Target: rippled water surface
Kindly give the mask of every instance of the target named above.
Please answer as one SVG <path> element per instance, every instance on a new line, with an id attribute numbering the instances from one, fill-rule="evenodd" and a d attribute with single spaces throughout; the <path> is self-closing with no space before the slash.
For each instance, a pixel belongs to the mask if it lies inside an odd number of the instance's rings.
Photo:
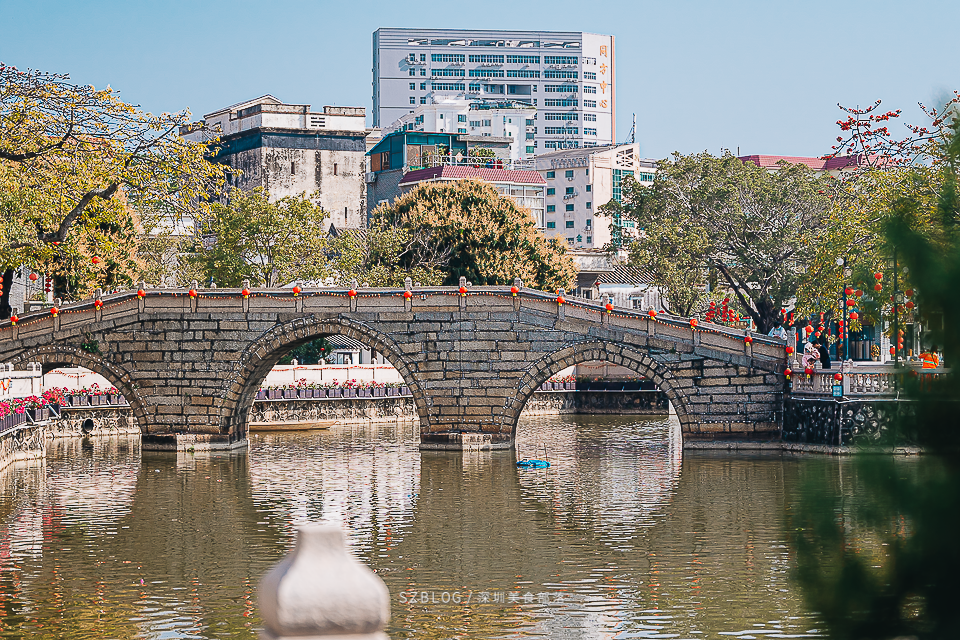
<path id="1" fill-rule="evenodd" d="M 789 576 L 792 559 L 781 528 L 787 501 L 805 474 L 842 478 L 847 462 L 831 458 L 682 453 L 667 419 L 566 416 L 523 419 L 518 438 L 521 454 L 550 458 L 550 469 L 517 470 L 513 452 L 419 452 L 413 425 L 342 427 L 327 432 L 254 435 L 248 454 L 207 457 L 140 452 L 138 440 L 58 441 L 51 446 L 46 465 L 0 471 L 0 636 L 41 638 L 255 638 L 258 625 L 256 581 L 290 547 L 295 523 L 323 519 L 343 523 L 355 553 L 384 577 L 392 597 L 391 638 L 719 638 L 801 637 L 816 634 L 816 621 L 805 609 Z"/>

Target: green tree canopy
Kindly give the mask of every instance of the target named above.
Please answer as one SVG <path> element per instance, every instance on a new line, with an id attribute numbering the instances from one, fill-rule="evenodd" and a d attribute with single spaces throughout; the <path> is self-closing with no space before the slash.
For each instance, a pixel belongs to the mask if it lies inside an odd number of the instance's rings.
<path id="1" fill-rule="evenodd" d="M 392 205 L 379 207 L 374 213 L 375 224 L 384 228 L 399 228 L 406 232 L 406 244 L 398 262 L 406 272 L 425 265 L 441 270 L 443 285 L 457 285 L 461 276 L 477 285 L 505 285 L 520 277 L 526 285 L 548 291 L 572 287 L 578 269 L 563 245 L 553 240 L 547 240 L 537 228 L 530 212 L 520 207 L 510 198 L 499 194 L 493 186 L 478 180 L 460 180 L 452 182 L 425 183 L 395 201 Z"/>
<path id="2" fill-rule="evenodd" d="M 297 279 L 313 280 L 325 277 L 330 272 L 325 250 L 325 212 L 306 195 L 282 198 L 272 203 L 263 189 L 255 189 L 248 192 L 234 188 L 226 202 L 211 205 L 209 215 L 202 221 L 201 236 L 190 261 L 197 265 L 206 279 L 213 279 L 219 286 L 236 287 L 248 278 L 253 286 L 278 286 Z"/>
<path id="3" fill-rule="evenodd" d="M 832 180 L 815 174 L 803 165 L 782 163 L 773 171 L 743 162 L 728 152 L 719 158 L 706 153 L 685 156 L 677 154 L 661 163 L 653 185 L 648 188 L 631 179 L 625 182 L 621 202 L 612 201 L 600 208 L 601 213 L 634 220 L 641 234 L 628 248 L 631 262 L 654 273 L 670 312 L 685 316 L 703 311 L 707 298 L 704 284 L 716 278 L 719 287 L 731 290 L 740 306 L 755 321 L 759 332 L 767 333 L 778 319 L 780 308 L 796 294 L 831 203 L 828 195 Z"/>

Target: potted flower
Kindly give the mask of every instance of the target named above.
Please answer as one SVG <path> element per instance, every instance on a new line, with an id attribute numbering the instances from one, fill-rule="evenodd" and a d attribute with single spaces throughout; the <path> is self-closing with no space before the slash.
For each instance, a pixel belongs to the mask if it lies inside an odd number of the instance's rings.
<path id="1" fill-rule="evenodd" d="M 409 387 L 404 384 L 400 388 L 400 395 L 403 396 L 407 396 L 411 395 Z"/>
<path id="2" fill-rule="evenodd" d="M 264 388 L 259 388 L 256 394 L 256 398 L 254 398 L 258 401 L 266 400 L 267 398 L 267 392 Z"/>

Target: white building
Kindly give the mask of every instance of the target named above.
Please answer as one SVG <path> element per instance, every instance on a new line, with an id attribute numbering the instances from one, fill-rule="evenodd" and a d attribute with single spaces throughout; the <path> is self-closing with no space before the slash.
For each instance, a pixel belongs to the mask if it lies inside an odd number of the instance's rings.
<path id="1" fill-rule="evenodd" d="M 629 176 L 642 183 L 652 183 L 656 168 L 656 161 L 640 158 L 639 144 L 632 143 L 594 148 L 557 151 L 540 155 L 535 160 L 535 168 L 546 180 L 544 230 L 547 237 L 560 236 L 572 247 L 579 249 L 602 248 L 611 244 L 619 246 L 629 237 L 636 234 L 634 223 L 597 215 L 597 209 L 611 200 L 620 200 L 623 180 Z"/>
<path id="2" fill-rule="evenodd" d="M 511 160 L 522 160 L 532 156 L 527 150 L 524 139 L 526 127 L 535 125 L 537 110 L 535 106 L 512 100 L 483 100 L 448 94 L 430 93 L 426 103 L 419 105 L 411 112 L 403 115 L 384 130 L 384 135 L 396 131 L 407 131 L 467 134 L 471 136 L 510 138 L 511 144 L 509 156 Z"/>
<path id="3" fill-rule="evenodd" d="M 323 112 L 312 112 L 309 105 L 285 104 L 270 94 L 256 99 L 226 107 L 205 115 L 204 120 L 181 128 L 181 135 L 187 139 L 206 143 L 218 137 L 216 161 L 229 165 L 228 183 L 246 190 L 261 187 L 267 190 L 271 198 L 317 193 L 319 204 L 330 214 L 332 222 L 342 227 L 363 227 L 366 223 L 366 144 L 365 108 L 324 106 Z"/>
<path id="4" fill-rule="evenodd" d="M 524 131 L 525 153 L 535 154 L 550 150 L 610 145 L 615 139 L 615 64 L 613 36 L 574 32 L 380 28 L 373 35 L 373 126 L 384 126 L 428 103 L 433 92 L 475 97 L 516 100 L 538 107 L 538 115 Z"/>

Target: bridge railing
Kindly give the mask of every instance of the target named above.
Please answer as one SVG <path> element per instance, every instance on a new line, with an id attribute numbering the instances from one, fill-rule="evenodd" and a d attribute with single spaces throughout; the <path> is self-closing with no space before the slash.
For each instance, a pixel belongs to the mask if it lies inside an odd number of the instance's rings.
<path id="1" fill-rule="evenodd" d="M 791 394 L 798 396 L 832 396 L 835 385 L 841 386 L 843 397 L 868 398 L 897 397 L 899 392 L 898 381 L 899 376 L 916 374 L 922 382 L 950 373 L 947 368 L 923 369 L 911 361 L 897 368 L 893 363 L 872 363 L 864 364 L 845 361 L 838 367 L 830 369 L 815 369 L 808 375 L 801 369 L 795 373 L 791 382 Z M 838 373 L 843 378 L 839 381 L 834 378 Z"/>
<path id="2" fill-rule="evenodd" d="M 508 286 L 464 287 L 465 293 L 458 287 L 411 287 L 409 294 L 412 301 L 437 296 L 467 297 L 489 295 L 504 298 L 518 297 L 524 302 L 539 302 L 552 306 L 559 314 L 581 315 L 582 319 L 603 322 L 604 316 L 611 325 L 643 330 L 670 340 L 747 354 L 767 360 L 785 360 L 783 341 L 751 332 L 697 320 L 696 326 L 688 319 L 661 313 L 655 315 L 624 308 L 605 309 L 605 301 L 570 298 L 556 294 L 519 286 L 515 296 Z M 255 289 L 239 288 L 147 288 L 142 285 L 139 289 L 106 294 L 98 293 L 94 298 L 62 304 L 58 301 L 52 309 L 29 313 L 17 318 L 0 321 L 0 341 L 14 337 L 10 329 L 19 327 L 31 334 L 38 323 L 54 321 L 53 328 L 58 329 L 63 321 L 66 327 L 88 322 L 88 318 L 73 318 L 74 314 L 99 313 L 105 317 L 121 312 L 115 307 L 137 301 L 148 308 L 157 300 L 177 298 L 190 303 L 193 309 L 208 307 L 211 301 L 243 301 L 245 310 L 253 311 L 264 310 L 276 311 L 278 305 L 325 296 L 338 298 L 345 307 L 372 297 L 402 299 L 409 290 L 396 288 L 345 287 L 259 288 Z"/>

